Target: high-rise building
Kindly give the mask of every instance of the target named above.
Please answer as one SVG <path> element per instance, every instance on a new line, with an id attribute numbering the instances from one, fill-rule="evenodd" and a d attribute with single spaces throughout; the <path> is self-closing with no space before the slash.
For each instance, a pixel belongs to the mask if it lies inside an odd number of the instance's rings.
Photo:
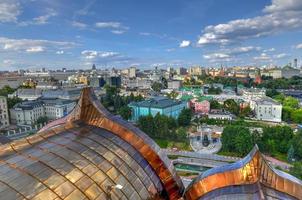
<path id="1" fill-rule="evenodd" d="M 96 70 L 96 67 L 94 63 L 92 66 L 92 70 Z"/>
<path id="2" fill-rule="evenodd" d="M 297 68 L 298 67 L 297 60 L 297 58 L 295 58 L 294 61 L 294 66 L 292 67 Z"/>
<path id="3" fill-rule="evenodd" d="M 135 78 L 136 76 L 136 67 L 130 67 L 129 70 L 129 78 Z"/>
<path id="4" fill-rule="evenodd" d="M 9 126 L 9 117 L 8 113 L 7 98 L 3 96 L 0 96 L 0 129 Z"/>

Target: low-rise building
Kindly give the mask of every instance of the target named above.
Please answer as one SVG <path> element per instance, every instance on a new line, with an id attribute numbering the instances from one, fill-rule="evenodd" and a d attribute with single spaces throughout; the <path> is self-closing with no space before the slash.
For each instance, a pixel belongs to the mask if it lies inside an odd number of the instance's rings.
<path id="1" fill-rule="evenodd" d="M 179 90 L 182 86 L 182 81 L 180 80 L 169 80 L 168 83 L 168 89 L 170 89 Z"/>
<path id="2" fill-rule="evenodd" d="M 263 99 L 255 101 L 255 109 L 256 118 L 259 120 L 274 122 L 281 122 L 282 120 L 282 105 L 278 102 L 274 101 L 273 99 L 267 98 L 265 99 Z"/>
<path id="3" fill-rule="evenodd" d="M 195 101 L 194 106 L 194 111 L 197 113 L 204 114 L 208 114 L 210 110 L 210 102 L 206 100 L 201 100 L 203 101 Z"/>
<path id="4" fill-rule="evenodd" d="M 75 101 L 66 100 L 58 99 L 42 99 L 44 100 L 25 101 L 16 105 L 11 109 L 10 108 L 11 121 L 13 124 L 22 125 L 31 125 L 35 123 L 40 117 L 46 117 L 50 120 L 58 119 L 65 116 L 73 109 L 75 105 Z"/>
<path id="5" fill-rule="evenodd" d="M 145 116 L 150 115 L 154 116 L 158 113 L 162 115 L 165 115 L 170 117 L 177 118 L 182 110 L 187 107 L 187 103 L 185 102 L 180 101 L 176 101 L 163 97 L 154 97 L 152 98 L 144 101 L 138 102 L 133 102 L 129 104 L 129 108 L 130 106 L 132 110 L 132 119 L 133 121 L 137 121 L 141 116 Z"/>
<path id="6" fill-rule="evenodd" d="M 9 126 L 9 118 L 8 111 L 7 98 L 3 96 L 0 96 L 0 129 L 4 128 L 8 126 Z"/>
<path id="7" fill-rule="evenodd" d="M 9 94 L 8 97 L 10 98 L 17 97 L 23 100 L 36 100 L 42 96 L 42 90 L 38 89 L 33 89 L 21 88 L 23 89 L 19 89 L 12 94 Z"/>
<path id="8" fill-rule="evenodd" d="M 210 119 L 226 120 L 232 120 L 236 117 L 234 115 L 229 112 L 223 110 L 217 109 L 213 109 L 209 112 L 208 117 Z"/>

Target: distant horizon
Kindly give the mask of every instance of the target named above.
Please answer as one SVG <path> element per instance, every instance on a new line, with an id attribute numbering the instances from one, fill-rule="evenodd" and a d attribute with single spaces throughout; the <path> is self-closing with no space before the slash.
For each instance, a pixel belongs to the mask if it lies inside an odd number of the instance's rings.
<path id="1" fill-rule="evenodd" d="M 21 69 L 39 68 L 43 67 L 59 69 L 70 65 L 75 69 L 89 69 L 94 62 L 97 66 L 108 66 L 105 68 L 126 68 L 137 64 L 142 70 L 154 67 L 177 66 L 238 66 L 258 66 L 269 65 L 284 66 L 298 58 L 298 66 L 302 66 L 302 0 L 255 0 L 251 1 L 231 0 L 194 0 L 190 1 L 182 0 L 148 1 L 134 0 L 130 1 L 106 0 L 101 1 L 93 0 L 67 0 L 63 3 L 59 0 L 41 0 L 37 1 L 15 0 L 0 0 L 0 70 L 15 71 Z"/>

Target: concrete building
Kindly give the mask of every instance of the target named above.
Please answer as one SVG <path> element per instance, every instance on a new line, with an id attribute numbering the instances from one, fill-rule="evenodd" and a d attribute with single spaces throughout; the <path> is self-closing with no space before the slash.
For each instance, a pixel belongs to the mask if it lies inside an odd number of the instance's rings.
<path id="1" fill-rule="evenodd" d="M 189 70 L 189 74 L 194 76 L 201 75 L 202 75 L 203 71 L 201 67 L 200 66 L 196 66 L 194 67 L 190 67 Z"/>
<path id="2" fill-rule="evenodd" d="M 139 102 L 133 102 L 128 105 L 132 110 L 132 121 L 137 121 L 141 116 L 145 116 L 149 115 L 156 116 L 157 113 L 171 117 L 176 118 L 178 117 L 181 111 L 185 108 L 187 108 L 187 103 L 185 102 L 180 101 L 176 101 L 163 97 L 155 97 L 153 98 Z"/>
<path id="3" fill-rule="evenodd" d="M 266 90 L 262 88 L 263 89 L 257 88 L 245 88 L 243 89 L 242 90 L 242 96 L 245 101 L 249 102 L 261 99 L 266 97 Z"/>
<path id="4" fill-rule="evenodd" d="M 129 70 L 129 78 L 135 78 L 136 76 L 136 67 L 130 67 Z"/>
<path id="5" fill-rule="evenodd" d="M 0 96 L 0 129 L 4 128 L 8 126 L 9 126 L 9 118 L 8 111 L 7 98 L 3 96 Z"/>
<path id="6" fill-rule="evenodd" d="M 42 90 L 38 89 L 30 89 L 24 88 L 26 89 L 19 89 L 12 94 L 9 94 L 8 97 L 10 98 L 17 97 L 23 100 L 36 100 L 41 97 L 42 97 Z"/>
<path id="7" fill-rule="evenodd" d="M 259 120 L 274 122 L 281 122 L 282 120 L 282 105 L 279 103 L 269 98 L 264 99 L 255 101 L 255 109 L 256 118 Z"/>
<path id="8" fill-rule="evenodd" d="M 26 101 L 18 104 L 13 107 L 10 111 L 11 118 L 11 122 L 18 125 L 31 125 L 35 123 L 40 117 L 46 117 L 51 120 L 58 119 L 65 116 L 73 109 L 75 105 L 75 101 L 56 99 L 42 99 L 44 100 Z"/>
<path id="9" fill-rule="evenodd" d="M 168 89 L 172 89 L 179 90 L 182 86 L 182 81 L 180 80 L 169 80 L 168 83 Z"/>
<path id="10" fill-rule="evenodd" d="M 195 101 L 194 102 L 194 111 L 197 113 L 204 114 L 208 114 L 210 110 L 210 102 L 206 100 L 202 100 L 202 101 L 197 100 Z"/>
<path id="11" fill-rule="evenodd" d="M 226 120 L 233 120 L 235 118 L 234 115 L 229 112 L 217 109 L 213 109 L 209 112 L 208 117 L 210 119 Z"/>
<path id="12" fill-rule="evenodd" d="M 186 75 L 187 73 L 187 69 L 182 67 L 181 67 L 177 69 L 176 70 L 177 75 Z"/>

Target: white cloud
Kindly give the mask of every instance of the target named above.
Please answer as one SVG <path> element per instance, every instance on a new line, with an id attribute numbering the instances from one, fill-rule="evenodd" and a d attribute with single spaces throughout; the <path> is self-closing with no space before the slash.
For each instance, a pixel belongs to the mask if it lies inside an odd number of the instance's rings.
<path id="1" fill-rule="evenodd" d="M 59 50 L 71 48 L 75 46 L 76 44 L 72 42 L 53 41 L 47 40 L 43 40 L 23 39 L 13 39 L 2 37 L 0 37 L 0 51 L 13 51 L 24 52 L 28 52 L 32 53 L 45 51 L 48 50 Z"/>
<path id="2" fill-rule="evenodd" d="M 61 55 L 65 53 L 63 50 L 59 50 L 61 51 L 56 51 L 56 54 Z"/>
<path id="3" fill-rule="evenodd" d="M 17 22 L 18 19 L 17 19 L 20 14 L 21 14 L 21 10 L 19 2 L 15 0 L 1 0 L 0 5 L 0 23 L 3 22 Z"/>
<path id="4" fill-rule="evenodd" d="M 44 25 L 48 23 L 50 18 L 54 17 L 58 15 L 54 10 L 50 9 L 48 9 L 46 14 L 32 19 L 33 20 L 20 22 L 18 23 L 20 26 L 37 25 Z"/>
<path id="5" fill-rule="evenodd" d="M 257 56 L 253 58 L 254 60 L 259 61 L 270 61 L 271 59 L 272 58 L 265 53 L 263 53 L 259 56 Z"/>
<path id="6" fill-rule="evenodd" d="M 104 29 L 111 29 L 111 32 L 114 34 L 122 34 L 126 32 L 128 29 L 129 31 L 129 27 L 123 25 L 119 22 L 110 21 L 108 22 L 99 22 L 95 23 L 95 27 L 97 28 Z"/>
<path id="7" fill-rule="evenodd" d="M 214 53 L 210 54 L 207 54 L 203 56 L 205 59 L 223 59 L 230 58 L 230 55 L 222 53 Z"/>
<path id="8" fill-rule="evenodd" d="M 296 44 L 296 49 L 302 49 L 302 43 L 297 45 Z"/>
<path id="9" fill-rule="evenodd" d="M 125 32 L 125 30 L 112 30 L 111 32 L 114 34 L 121 35 L 119 34 L 124 34 Z"/>
<path id="10" fill-rule="evenodd" d="M 289 55 L 285 53 L 281 53 L 281 54 L 274 55 L 274 58 L 280 59 L 288 56 Z"/>
<path id="11" fill-rule="evenodd" d="M 180 43 L 179 47 L 184 48 L 190 46 L 191 42 L 188 40 L 184 40 Z"/>
<path id="12" fill-rule="evenodd" d="M 11 65 L 15 64 L 15 61 L 14 61 L 10 59 L 5 59 L 4 61 L 3 59 L 3 64 L 7 65 Z"/>
<path id="13" fill-rule="evenodd" d="M 267 49 L 263 50 L 264 53 L 269 52 L 273 52 L 277 49 L 273 48 L 269 48 L 271 49 Z"/>
<path id="14" fill-rule="evenodd" d="M 168 52 L 172 52 L 176 50 L 175 48 L 170 48 L 165 50 Z"/>
<path id="15" fill-rule="evenodd" d="M 78 28 L 83 29 L 87 28 L 88 25 L 84 23 L 76 21 L 73 21 L 71 24 L 72 26 Z"/>
<path id="16" fill-rule="evenodd" d="M 35 46 L 31 47 L 30 46 L 27 50 L 26 48 L 26 52 L 32 53 L 36 53 L 45 51 L 45 48 L 41 46 Z"/>
<path id="17" fill-rule="evenodd" d="M 90 50 L 85 50 L 80 53 L 87 59 L 104 58 L 110 58 L 115 57 L 120 55 L 120 53 L 116 52 L 109 51 L 109 52 L 98 51 Z"/>
<path id="18" fill-rule="evenodd" d="M 268 12 L 268 13 L 284 11 L 291 10 L 301 10 L 302 8 L 302 1 L 300 0 L 272 0 L 272 4 L 264 8 L 264 12 Z"/>
<path id="19" fill-rule="evenodd" d="M 139 34 L 143 36 L 148 36 L 152 35 L 152 33 L 146 32 L 140 32 Z"/>
<path id="20" fill-rule="evenodd" d="M 302 27 L 302 23 L 301 16 L 302 13 L 301 0 L 273 0 L 272 4 L 264 9 L 265 15 L 259 16 L 253 18 L 239 19 L 230 21 L 224 24 L 212 25 L 206 27 L 203 31 L 203 33 L 200 37 L 198 43 L 199 45 L 214 44 L 221 44 L 223 45 L 248 39 L 252 38 L 256 38 L 273 34 L 284 31 L 288 31 L 300 28 Z"/>
<path id="21" fill-rule="evenodd" d="M 94 25 L 98 28 L 120 28 L 122 26 L 120 22 L 98 22 Z"/>

